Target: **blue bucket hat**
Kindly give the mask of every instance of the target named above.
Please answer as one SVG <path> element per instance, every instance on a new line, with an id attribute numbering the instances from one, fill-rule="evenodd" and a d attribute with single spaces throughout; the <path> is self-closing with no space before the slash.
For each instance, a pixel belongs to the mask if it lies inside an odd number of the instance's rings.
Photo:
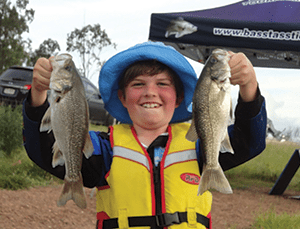
<path id="1" fill-rule="evenodd" d="M 194 91 L 197 81 L 197 77 L 193 68 L 184 56 L 178 52 L 171 46 L 167 46 L 160 42 L 144 42 L 146 43 L 139 44 L 117 54 L 109 59 L 103 66 L 100 72 L 99 81 L 99 89 L 107 111 L 115 118 L 122 123 L 127 123 L 132 124 L 132 120 L 131 120 L 127 110 L 122 104 L 118 96 L 118 92 L 119 88 L 118 83 L 127 68 L 133 63 L 138 61 L 155 59 L 171 68 L 179 77 L 183 84 L 184 94 L 184 98 L 179 107 L 175 108 L 174 114 L 171 120 L 171 123 L 181 122 L 189 120 L 191 117 L 191 113 L 189 112 L 187 107 L 191 104 Z"/>

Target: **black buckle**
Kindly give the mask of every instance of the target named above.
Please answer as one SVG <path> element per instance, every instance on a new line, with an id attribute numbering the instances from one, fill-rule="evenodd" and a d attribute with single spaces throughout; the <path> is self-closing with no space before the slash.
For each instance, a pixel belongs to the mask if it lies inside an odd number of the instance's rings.
<path id="1" fill-rule="evenodd" d="M 170 226 L 174 224 L 178 224 L 182 223 L 180 221 L 178 212 L 176 212 L 172 214 L 168 213 L 167 213 L 156 215 L 156 222 L 157 226 L 161 227 L 165 227 Z"/>

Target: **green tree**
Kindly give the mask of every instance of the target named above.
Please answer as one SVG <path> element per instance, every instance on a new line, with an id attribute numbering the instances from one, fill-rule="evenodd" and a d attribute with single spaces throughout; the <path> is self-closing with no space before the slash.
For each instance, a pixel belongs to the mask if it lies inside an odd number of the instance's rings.
<path id="1" fill-rule="evenodd" d="M 93 26 L 89 25 L 84 27 L 80 30 L 81 29 L 76 29 L 67 35 L 67 51 L 72 52 L 79 52 L 80 57 L 81 61 L 81 68 L 79 68 L 80 71 L 85 77 L 90 78 L 90 72 L 95 63 L 97 70 L 101 68 L 105 61 L 101 61 L 100 54 L 103 48 L 109 46 L 116 48 L 116 44 L 111 42 L 111 40 L 108 36 L 104 29 L 103 31 L 98 23 Z"/>
<path id="2" fill-rule="evenodd" d="M 42 44 L 41 43 L 38 49 L 28 55 L 30 56 L 26 64 L 29 66 L 34 66 L 38 58 L 42 57 L 49 58 L 49 57 L 57 55 L 59 53 L 56 51 L 60 51 L 60 47 L 57 41 L 53 40 L 49 38 L 50 39 L 44 40 Z"/>
<path id="3" fill-rule="evenodd" d="M 19 65 L 23 63 L 26 57 L 26 53 L 24 49 L 26 45 L 30 45 L 31 41 L 29 40 L 26 41 L 22 39 L 22 34 L 25 32 L 29 32 L 29 28 L 27 24 L 33 21 L 34 17 L 34 10 L 26 8 L 30 0 L 17 0 L 15 5 L 12 5 L 9 0 L 0 0 L 0 56 L 0 74 L 5 70 L 12 65 Z"/>
<path id="4" fill-rule="evenodd" d="M 14 153 L 19 153 L 17 149 L 22 147 L 23 140 L 22 135 L 22 130 L 23 124 L 22 126 L 23 121 L 22 116 L 22 106 L 20 105 L 15 108 L 13 108 L 10 106 L 2 106 L 0 110 L 0 150 L 4 152 L 6 156 L 10 156 Z"/>

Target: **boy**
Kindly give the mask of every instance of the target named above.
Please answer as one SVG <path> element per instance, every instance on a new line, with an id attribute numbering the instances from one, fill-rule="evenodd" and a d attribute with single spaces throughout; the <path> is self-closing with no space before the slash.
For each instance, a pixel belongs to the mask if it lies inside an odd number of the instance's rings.
<path id="1" fill-rule="evenodd" d="M 191 102 L 197 78 L 193 68 L 183 56 L 172 48 L 159 43 L 147 42 L 135 46 L 116 55 L 106 62 L 101 70 L 99 80 L 99 88 L 107 110 L 122 124 L 110 127 L 108 133 L 90 132 L 94 147 L 93 157 L 86 160 L 83 156 L 82 173 L 85 187 L 97 187 L 97 228 L 126 228 L 135 226 L 153 228 L 172 227 L 186 228 L 190 227 L 199 228 L 211 228 L 211 221 L 210 216 L 212 197 L 209 191 L 200 196 L 196 196 L 202 168 L 202 157 L 199 140 L 196 144 L 186 140 L 185 135 L 189 127 L 184 121 L 190 120 L 191 115 L 186 109 Z M 231 70 L 231 83 L 240 85 L 240 97 L 235 113 L 235 124 L 228 128 L 231 141 L 235 153 L 221 153 L 219 159 L 224 171 L 245 162 L 261 153 L 265 147 L 266 113 L 264 100 L 259 91 L 254 70 L 248 59 L 241 53 L 235 54 L 231 52 L 231 59 L 229 63 Z M 42 168 L 63 180 L 65 174 L 63 166 L 51 167 L 53 137 L 52 133 L 40 133 L 38 130 L 40 122 L 47 107 L 46 93 L 52 68 L 48 60 L 40 58 L 35 65 L 31 92 L 24 104 L 24 125 L 25 147 L 30 158 Z"/>

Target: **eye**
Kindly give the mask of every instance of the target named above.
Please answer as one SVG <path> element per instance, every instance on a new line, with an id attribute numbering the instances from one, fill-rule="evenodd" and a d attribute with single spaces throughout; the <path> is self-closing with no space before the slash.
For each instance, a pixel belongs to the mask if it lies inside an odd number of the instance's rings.
<path id="1" fill-rule="evenodd" d="M 161 86 L 166 86 L 170 84 L 168 84 L 163 82 L 159 82 L 158 85 Z"/>
<path id="2" fill-rule="evenodd" d="M 70 72 L 72 69 L 72 67 L 70 66 L 66 66 L 65 69 L 66 70 Z"/>
<path id="3" fill-rule="evenodd" d="M 213 64 L 218 62 L 218 60 L 214 58 L 211 58 L 210 62 L 213 63 Z"/>
<path id="4" fill-rule="evenodd" d="M 144 83 L 140 82 L 133 82 L 129 85 L 132 87 L 140 87 L 144 85 Z"/>
<path id="5" fill-rule="evenodd" d="M 169 86 L 173 83 L 169 80 L 161 80 L 157 82 L 157 85 L 162 86 Z"/>
<path id="6" fill-rule="evenodd" d="M 131 86 L 142 86 L 144 84 L 140 83 L 136 83 Z"/>

